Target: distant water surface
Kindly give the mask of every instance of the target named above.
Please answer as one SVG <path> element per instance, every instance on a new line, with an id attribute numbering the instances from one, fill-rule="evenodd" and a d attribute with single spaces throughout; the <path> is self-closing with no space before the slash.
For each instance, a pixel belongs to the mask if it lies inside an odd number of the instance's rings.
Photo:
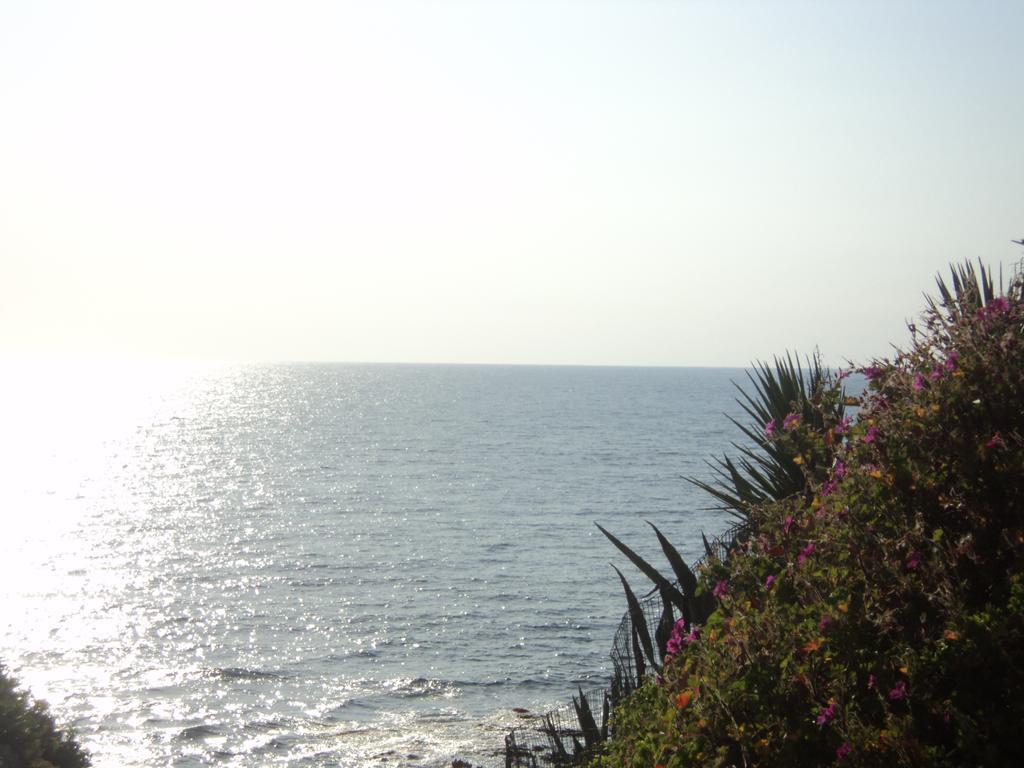
<path id="1" fill-rule="evenodd" d="M 592 525 L 598 521 L 654 559 L 658 548 L 643 519 L 661 526 L 691 560 L 700 555 L 700 532 L 717 533 L 729 524 L 682 475 L 708 476 L 703 460 L 726 449 L 738 432 L 721 413 L 737 413 L 731 380 L 744 380 L 741 370 L 397 365 L 106 366 L 77 364 L 8 366 L 4 371 L 0 559 L 0 660 L 80 734 L 98 766 L 406 766 L 442 766 L 459 756 L 494 765 L 515 706 L 538 710 L 567 701 L 574 688 L 603 685 L 609 674 L 608 650 L 625 605 L 609 561 L 628 566 Z M 639 589 L 644 577 L 626 567 Z"/>

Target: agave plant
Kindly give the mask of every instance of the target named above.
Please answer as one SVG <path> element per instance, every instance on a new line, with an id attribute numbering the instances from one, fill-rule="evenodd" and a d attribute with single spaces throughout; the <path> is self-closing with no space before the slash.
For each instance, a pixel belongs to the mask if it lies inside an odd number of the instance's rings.
<path id="1" fill-rule="evenodd" d="M 754 505 L 791 496 L 805 490 L 805 472 L 793 461 L 794 457 L 787 444 L 769 440 L 764 428 L 769 424 L 782 425 L 788 415 L 795 413 L 800 416 L 802 422 L 818 429 L 824 429 L 826 416 L 821 410 L 818 395 L 831 381 L 831 372 L 822 365 L 820 356 L 817 352 L 807 360 L 807 373 L 790 352 L 784 358 L 776 357 L 771 365 L 759 361 L 747 375 L 754 390 L 750 393 L 734 382 L 740 394 L 736 400 L 753 422 L 745 425 L 734 418 L 728 417 L 750 441 L 748 445 L 732 444 L 740 454 L 736 460 L 726 456 L 707 462 L 716 477 L 710 482 L 694 478 L 685 479 L 710 494 L 718 503 L 715 507 L 743 521 L 747 520 L 750 507 Z M 837 422 L 843 415 L 843 405 L 841 397 L 829 417 Z"/>
<path id="2" fill-rule="evenodd" d="M 648 667 L 659 673 L 667 653 L 667 645 L 673 629 L 676 615 L 681 618 L 687 631 L 694 625 L 703 625 L 716 607 L 714 595 L 704 592 L 697 594 L 697 578 L 678 551 L 655 525 L 649 522 L 657 537 L 675 578 L 670 580 L 622 541 L 601 526 L 597 526 L 614 545 L 655 584 L 655 591 L 660 595 L 661 609 L 653 639 L 641 602 L 619 569 L 612 566 L 618 575 L 626 595 L 630 630 L 631 656 L 634 668 L 626 679 L 626 694 L 635 685 L 639 685 Z M 745 535 L 743 526 L 735 526 L 727 535 L 726 549 L 740 536 Z M 705 538 L 705 545 L 710 553 L 714 550 Z"/>
<path id="3" fill-rule="evenodd" d="M 939 317 L 944 313 L 948 319 L 947 326 L 978 311 L 1004 293 L 1002 275 L 1000 270 L 999 288 L 996 292 L 992 273 L 981 262 L 977 273 L 970 262 L 959 264 L 950 265 L 952 291 L 940 274 L 936 276 L 936 280 L 940 297 L 938 301 L 927 294 L 925 298 L 933 317 Z"/>

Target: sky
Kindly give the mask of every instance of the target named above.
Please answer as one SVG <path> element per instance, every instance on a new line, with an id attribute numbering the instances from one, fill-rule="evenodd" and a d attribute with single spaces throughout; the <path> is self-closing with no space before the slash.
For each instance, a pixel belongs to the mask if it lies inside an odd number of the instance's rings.
<path id="1" fill-rule="evenodd" d="M 821 349 L 828 362 L 865 361 L 907 341 L 906 327 L 949 262 L 979 258 L 1009 274 L 1024 255 L 1010 240 L 1024 237 L 1024 3 L 986 1 L 786 2 L 414 1 L 334 2 L 61 2 L 0 0 L 0 356 L 621 365 L 738 366 L 788 350 Z"/>

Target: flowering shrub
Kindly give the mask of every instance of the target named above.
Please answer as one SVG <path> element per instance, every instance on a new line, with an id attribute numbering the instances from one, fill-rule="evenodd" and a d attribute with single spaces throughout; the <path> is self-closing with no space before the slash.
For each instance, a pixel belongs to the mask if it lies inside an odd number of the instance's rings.
<path id="1" fill-rule="evenodd" d="M 802 417 L 765 425 L 764 436 L 786 444 L 803 470 L 807 492 L 750 509 L 753 534 L 722 560 L 703 565 L 699 590 L 715 593 L 719 604 L 701 631 L 687 634 L 677 625 L 660 683 L 650 681 L 628 699 L 613 717 L 613 737 L 598 762 L 603 766 L 775 765 L 779 766 L 1024 765 L 1024 744 L 1018 731 L 1024 715 L 1024 280 L 1015 276 L 1003 297 L 994 295 L 986 275 L 965 267 L 954 270 L 955 292 L 940 284 L 941 300 L 931 302 L 908 350 L 860 369 L 870 381 L 856 422 L 835 417 L 840 384 L 831 384 L 815 398 L 823 416 L 817 425 Z"/>

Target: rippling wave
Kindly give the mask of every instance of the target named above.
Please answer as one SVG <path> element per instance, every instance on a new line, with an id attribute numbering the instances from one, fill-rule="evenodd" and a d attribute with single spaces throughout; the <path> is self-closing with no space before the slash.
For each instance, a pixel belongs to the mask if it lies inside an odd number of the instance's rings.
<path id="1" fill-rule="evenodd" d="M 703 459 L 724 450 L 732 433 L 721 411 L 734 411 L 731 384 L 739 371 L 436 366 L 281 365 L 208 367 L 44 368 L 6 372 L 3 399 L 7 436 L 2 459 L 12 478 L 0 491 L 8 532 L 0 546 L 0 659 L 76 729 L 100 766 L 284 765 L 447 765 L 456 756 L 494 764 L 504 731 L 524 714 L 566 700 L 579 684 L 592 688 L 608 675 L 607 649 L 624 605 L 607 563 L 617 557 L 591 523 L 608 525 L 643 553 L 656 557 L 641 519 L 651 519 L 696 558 L 702 529 L 713 534 L 726 525 L 679 476 L 702 473 Z"/>

